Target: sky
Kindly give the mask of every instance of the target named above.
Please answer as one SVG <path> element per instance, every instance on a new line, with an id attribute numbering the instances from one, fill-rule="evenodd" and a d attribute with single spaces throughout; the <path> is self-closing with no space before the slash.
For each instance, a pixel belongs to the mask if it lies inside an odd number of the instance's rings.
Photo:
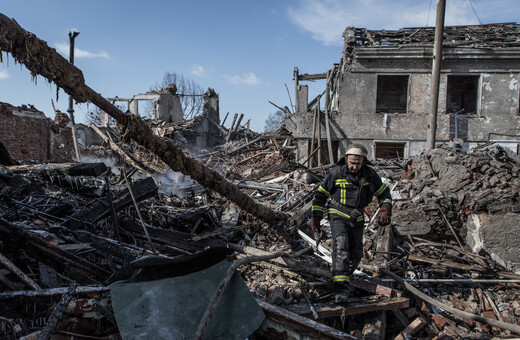
<path id="1" fill-rule="evenodd" d="M 221 121 L 229 111 L 225 126 L 229 127 L 233 113 L 244 113 L 243 123 L 250 119 L 253 131 L 263 132 L 267 117 L 278 109 L 270 101 L 281 107 L 294 105 L 294 88 L 293 71 L 296 66 L 301 74 L 324 73 L 340 60 L 343 46 L 342 34 L 347 26 L 391 30 L 405 27 L 434 26 L 437 0 L 228 0 L 150 0 L 146 1 L 94 0 L 85 1 L 55 0 L 1 0 L 0 13 L 15 19 L 21 27 L 45 41 L 68 59 L 69 49 L 69 32 L 76 31 L 80 33 L 75 40 L 75 65 L 83 72 L 87 85 L 105 97 L 129 98 L 136 94 L 147 92 L 161 82 L 166 72 L 181 74 L 204 88 L 213 88 L 219 95 Z M 51 100 L 59 111 L 66 112 L 68 107 L 68 95 L 39 75 L 35 81 L 23 65 L 17 64 L 11 56 L 2 51 L 3 60 L 0 64 L 0 101 L 18 106 L 31 104 L 51 118 L 55 117 Z M 445 25 L 457 25 L 520 22 L 520 0 L 447 0 Z M 96 108 L 91 104 L 84 103 L 74 105 L 76 122 L 86 123 L 87 114 Z M 305 82 L 309 87 L 309 100 L 324 91 L 324 81 Z"/>

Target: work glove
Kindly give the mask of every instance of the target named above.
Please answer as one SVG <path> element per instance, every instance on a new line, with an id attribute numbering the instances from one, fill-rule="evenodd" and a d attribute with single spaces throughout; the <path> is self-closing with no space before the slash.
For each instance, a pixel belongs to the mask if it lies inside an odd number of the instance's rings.
<path id="1" fill-rule="evenodd" d="M 321 220 L 321 217 L 317 216 L 312 216 L 312 218 L 310 220 L 309 225 L 313 232 L 319 232 L 321 228 L 320 224 Z"/>
<path id="2" fill-rule="evenodd" d="M 385 226 L 390 224 L 391 222 L 391 212 L 389 209 L 385 208 L 380 208 L 379 217 L 379 223 L 381 226 Z"/>

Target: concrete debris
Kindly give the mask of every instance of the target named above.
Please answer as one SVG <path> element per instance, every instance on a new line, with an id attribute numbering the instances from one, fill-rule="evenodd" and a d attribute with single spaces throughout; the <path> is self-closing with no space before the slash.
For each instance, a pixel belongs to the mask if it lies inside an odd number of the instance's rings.
<path id="1" fill-rule="evenodd" d="M 266 314 L 267 319 L 255 334 L 259 339 L 287 328 L 297 333 L 284 319 L 296 318 L 318 333 L 317 326 L 311 323 L 314 314 L 323 326 L 336 324 L 327 332 L 353 336 L 382 332 L 391 337 L 410 335 L 426 337 L 441 333 L 453 338 L 477 336 L 476 330 L 494 336 L 505 336 L 511 331 L 451 315 L 432 305 L 423 304 L 407 297 L 409 291 L 381 275 L 381 268 L 388 268 L 408 282 L 427 291 L 439 301 L 475 315 L 517 324 L 520 310 L 517 288 L 520 276 L 515 274 L 516 253 L 500 244 L 513 245 L 515 233 L 508 233 L 506 238 L 489 230 L 514 228 L 518 224 L 504 225 L 500 221 L 517 221 L 519 157 L 494 144 L 464 152 L 454 148 L 442 147 L 401 162 L 380 160 L 373 165 L 395 186 L 394 225 L 389 230 L 374 225 L 366 229 L 364 258 L 357 276 L 352 279 L 356 295 L 345 305 L 336 305 L 331 297 L 329 264 L 313 253 L 311 248 L 293 231 L 306 229 L 305 223 L 316 183 L 326 174 L 322 168 L 309 169 L 295 162 L 292 139 L 283 129 L 273 134 L 258 135 L 253 143 L 244 137 L 209 149 L 192 150 L 203 163 L 210 164 L 241 187 L 242 192 L 271 207 L 291 214 L 293 222 L 281 230 L 268 226 L 213 192 L 195 183 L 177 192 L 153 192 L 138 196 L 139 205 L 115 203 L 125 198 L 126 185 L 119 173 L 125 167 L 136 186 L 140 183 L 138 171 L 129 171 L 131 165 L 118 149 L 138 159 L 148 159 L 149 151 L 120 141 L 115 130 L 110 130 L 115 144 L 95 148 L 96 153 L 113 156 L 110 162 L 119 165 L 100 174 L 101 165 L 82 165 L 83 173 L 72 172 L 66 165 L 55 166 L 33 165 L 3 167 L 1 173 L 1 216 L 2 252 L 16 267 L 24 269 L 41 288 L 30 292 L 27 283 L 4 265 L 0 282 L 4 288 L 0 298 L 6 302 L 1 314 L 18 326 L 17 336 L 27 335 L 36 322 L 33 315 L 20 313 L 20 305 L 36 304 L 43 318 L 39 325 L 42 329 L 53 308 L 53 299 L 45 298 L 45 292 L 75 283 L 84 290 L 94 289 L 94 299 L 108 301 L 103 313 L 62 314 L 62 321 L 55 326 L 55 332 L 86 333 L 70 325 L 71 317 L 86 319 L 95 316 L 96 328 L 88 331 L 99 336 L 114 336 L 118 331 L 111 311 L 108 285 L 121 275 L 121 269 L 146 254 L 156 253 L 171 259 L 206 253 L 208 249 L 232 249 L 235 256 L 264 256 L 278 252 L 299 252 L 298 257 L 282 257 L 245 264 L 238 271 Z M 165 164 L 156 163 L 157 171 L 146 167 L 148 181 L 164 175 Z M 77 304 L 87 296 L 77 293 L 71 303 Z M 376 208 L 370 205 L 366 212 L 367 223 Z M 290 317 L 273 313 L 275 307 L 286 311 Z M 255 169 L 254 173 L 243 174 L 246 167 Z M 330 250 L 330 238 L 321 243 Z M 156 269 L 146 275 L 156 278 Z M 183 135 L 183 128 L 177 128 L 177 135 Z M 23 303 L 13 298 L 23 296 Z M 178 269 L 174 276 L 187 270 Z M 347 317 L 349 322 L 336 323 Z M 365 326 L 369 319 L 373 327 Z"/>

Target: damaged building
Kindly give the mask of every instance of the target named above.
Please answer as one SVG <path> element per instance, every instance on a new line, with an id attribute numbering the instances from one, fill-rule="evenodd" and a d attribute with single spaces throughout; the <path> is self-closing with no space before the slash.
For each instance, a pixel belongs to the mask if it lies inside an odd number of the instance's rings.
<path id="1" fill-rule="evenodd" d="M 54 120 L 47 118 L 44 113 L 31 106 L 27 106 L 15 107 L 7 103 L 0 102 L 0 118 L 2 122 L 0 125 L 0 133 L 3 146 L 14 160 L 19 160 L 27 162 L 68 162 L 72 161 L 73 155 L 73 145 L 72 134 L 69 122 L 71 122 L 66 114 L 57 113 Z"/>
<path id="2" fill-rule="evenodd" d="M 319 243 L 306 224 L 311 201 L 328 169 L 307 166 L 297 148 L 310 141 L 311 149 L 331 151 L 332 137 L 322 142 L 318 128 L 316 148 L 311 138 L 294 137 L 285 129 L 257 135 L 236 114 L 229 130 L 218 119 L 218 96 L 211 90 L 207 90 L 204 114 L 192 120 L 164 121 L 178 119 L 157 107 L 163 103 L 169 108 L 174 89 L 137 95 L 127 101 L 157 100 L 155 116 L 150 120 L 120 109 L 82 82 L 82 73 L 33 34 L 26 34 L 14 21 L 0 14 L 0 47 L 35 74 L 43 74 L 80 102 L 89 101 L 107 113 L 119 125 L 91 126 L 94 135 L 103 140 L 85 151 L 97 157 L 95 162 L 14 165 L 0 160 L 0 339 L 252 339 L 437 339 L 512 337 L 520 334 L 520 259 L 517 253 L 520 197 L 520 158 L 516 153 L 498 143 L 486 143 L 465 151 L 455 142 L 402 160 L 375 160 L 372 165 L 391 185 L 395 196 L 392 225 L 377 225 L 377 206 L 373 203 L 364 211 L 365 225 L 362 263 L 349 282 L 355 290 L 346 303 L 335 303 L 332 289 L 330 225 L 322 225 L 326 236 Z M 163 191 L 162 176 L 172 170 L 193 178 L 197 187 L 184 197 Z M 310 122 L 334 129 L 335 121 L 316 113 Z M 215 129 L 215 140 L 226 141 L 209 149 L 201 146 L 212 143 L 206 128 Z M 307 113 L 308 102 L 299 97 L 298 107 L 305 111 L 291 116 L 295 121 Z M 116 172 L 100 160 L 109 160 L 112 155 L 120 170 Z M 325 98 L 327 103 L 339 102 L 335 94 Z M 499 230 L 504 222 L 517 227 Z M 5 104 L 9 112 L 21 110 Z M 343 146 L 337 139 L 338 154 Z M 336 158 L 325 151 L 323 157 Z M 29 59 L 27 46 L 34 52 Z"/>
<path id="3" fill-rule="evenodd" d="M 44 163 L 56 163 L 71 162 L 76 159 L 74 152 L 74 142 L 71 128 L 72 124 L 68 115 L 56 110 L 54 119 L 47 118 L 45 113 L 30 105 L 26 106 L 16 107 L 9 104 L 0 102 L 0 116 L 2 120 L 0 128 L 1 141 L 7 153 L 15 160 L 21 162 Z M 174 136 L 176 130 L 183 129 L 182 137 L 189 143 L 197 147 L 211 147 L 223 142 L 220 123 L 218 94 L 212 89 L 208 89 L 206 93 L 200 95 L 203 99 L 203 109 L 201 114 L 188 121 L 184 120 L 181 104 L 174 83 L 159 91 L 153 91 L 142 94 L 138 94 L 129 99 L 116 98 L 107 98 L 112 102 L 126 102 L 130 114 L 139 114 L 139 101 L 151 101 L 153 108 L 150 120 L 157 134 Z M 105 135 L 99 135 L 99 130 L 83 124 L 75 124 L 76 136 L 79 150 L 81 154 L 88 155 L 93 147 L 100 146 L 109 141 Z M 103 127 L 114 126 L 107 113 L 101 110 L 99 126 Z"/>
<path id="4" fill-rule="evenodd" d="M 314 157 L 316 162 L 328 165 L 331 156 L 335 161 L 349 143 L 361 143 L 367 147 L 371 158 L 401 158 L 415 155 L 425 149 L 432 95 L 431 84 L 434 27 L 374 31 L 361 28 L 348 27 L 344 32 L 344 46 L 341 60 L 324 74 L 301 74 L 295 69 L 296 113 L 284 121 L 287 128 L 298 140 L 300 159 L 304 159 L 320 146 L 320 151 Z M 491 141 L 496 141 L 518 153 L 520 138 L 519 94 L 520 60 L 520 25 L 509 23 L 488 25 L 444 27 L 438 111 L 437 143 L 444 143 L 457 139 L 466 149 Z M 323 95 L 308 102 L 308 87 L 300 82 L 326 78 L 326 88 Z M 320 109 L 320 97 L 326 106 Z"/>

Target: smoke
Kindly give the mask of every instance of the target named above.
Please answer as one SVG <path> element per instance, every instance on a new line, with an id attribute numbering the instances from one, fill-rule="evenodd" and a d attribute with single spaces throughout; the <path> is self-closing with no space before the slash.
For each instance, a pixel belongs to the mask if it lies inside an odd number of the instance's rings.
<path id="1" fill-rule="evenodd" d="M 172 170 L 170 169 L 167 173 L 163 174 L 157 173 L 149 174 L 151 173 L 142 174 L 144 173 L 137 172 L 131 177 L 135 179 L 143 179 L 147 177 L 153 177 L 158 188 L 158 192 L 163 194 L 176 196 L 182 199 L 188 197 L 194 196 L 201 188 L 199 184 L 189 176 Z M 110 169 L 111 173 L 117 176 L 121 175 L 119 162 L 113 158 L 104 156 L 97 157 L 93 156 L 82 156 L 81 162 L 86 163 L 103 163 Z"/>

